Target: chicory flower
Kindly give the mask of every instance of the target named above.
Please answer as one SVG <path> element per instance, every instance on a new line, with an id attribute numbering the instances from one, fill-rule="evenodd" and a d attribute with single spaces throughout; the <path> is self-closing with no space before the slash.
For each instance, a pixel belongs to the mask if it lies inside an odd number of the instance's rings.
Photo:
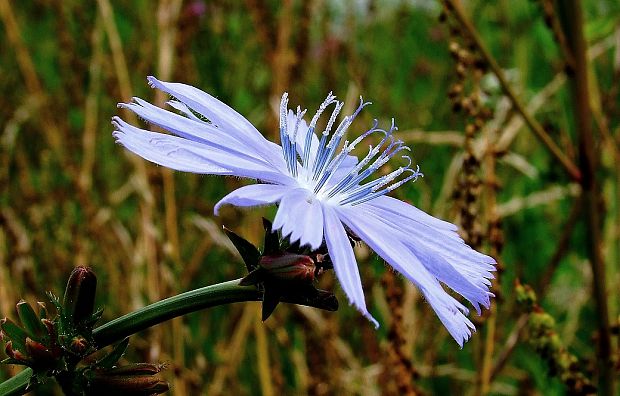
<path id="1" fill-rule="evenodd" d="M 273 226 L 292 241 L 317 249 L 325 242 L 337 277 L 350 302 L 377 327 L 378 323 L 368 312 L 357 265 L 348 234 L 352 232 L 394 268 L 417 286 L 459 346 L 469 339 L 474 326 L 467 317 L 468 309 L 443 289 L 443 283 L 467 299 L 480 315 L 481 306 L 488 308 L 493 295 L 489 290 L 493 276 L 495 260 L 470 248 L 457 234 L 455 225 L 433 217 L 405 202 L 389 197 L 387 193 L 423 175 L 406 154 L 410 149 L 392 135 L 396 128 L 393 121 L 389 130 L 378 128 L 377 120 L 372 127 L 353 140 L 344 140 L 347 131 L 359 112 L 368 104 L 362 101 L 353 114 L 346 116 L 336 125 L 337 118 L 344 105 L 330 93 L 309 122 L 304 119 L 306 111 L 299 108 L 294 112 L 288 109 L 288 95 L 283 94 L 280 106 L 280 145 L 269 141 L 246 119 L 230 107 L 201 90 L 186 84 L 163 82 L 149 76 L 150 85 L 167 93 L 175 98 L 167 103 L 177 112 L 165 110 L 138 98 L 118 106 L 130 110 L 148 122 L 168 131 L 174 135 L 148 131 L 134 126 L 117 117 L 113 118 L 114 136 L 124 147 L 150 161 L 176 170 L 202 174 L 225 175 L 256 179 L 257 183 L 239 188 L 221 199 L 215 206 L 215 214 L 225 204 L 243 207 L 279 204 Z M 361 160 L 351 154 L 355 147 L 371 134 L 379 135 L 378 142 Z M 397 154 L 403 158 L 406 164 L 373 180 L 371 176 Z M 317 126 L 319 119 L 332 106 L 331 113 L 324 129 Z"/>

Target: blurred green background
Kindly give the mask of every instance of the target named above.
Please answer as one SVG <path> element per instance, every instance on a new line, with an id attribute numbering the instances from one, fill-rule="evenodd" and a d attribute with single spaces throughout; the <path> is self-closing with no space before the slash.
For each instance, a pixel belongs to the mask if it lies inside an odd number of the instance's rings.
<path id="1" fill-rule="evenodd" d="M 393 193 L 436 216 L 461 224 L 464 237 L 477 248 L 497 256 L 501 264 L 493 310 L 474 320 L 479 330 L 461 351 L 417 291 L 362 245 L 356 248 L 369 308 L 383 325 L 378 331 L 349 305 L 330 272 L 322 277 L 320 287 L 336 290 L 342 307 L 336 314 L 283 305 L 263 324 L 258 303 L 237 304 L 188 315 L 131 338 L 129 361 L 170 362 L 166 375 L 174 395 L 221 394 L 369 395 L 417 393 L 432 394 L 563 395 L 568 387 L 548 367 L 548 358 L 532 345 L 531 321 L 516 299 L 515 279 L 533 286 L 542 308 L 554 317 L 556 338 L 579 360 L 578 369 L 597 384 L 597 340 L 611 337 L 612 376 L 618 376 L 618 327 L 620 270 L 620 3 L 613 0 L 583 1 L 593 143 L 588 148 L 596 159 L 597 201 L 601 235 L 594 243 L 601 248 L 604 271 L 593 277 L 590 214 L 578 183 L 529 129 L 466 28 L 440 1 L 219 1 L 169 0 L 154 1 L 0 0 L 0 315 L 15 318 L 15 302 L 44 300 L 47 289 L 59 294 L 73 266 L 90 265 L 99 277 L 98 304 L 105 307 L 104 321 L 181 291 L 244 276 L 244 267 L 220 228 L 224 224 L 255 243 L 262 239 L 261 216 L 273 217 L 274 208 L 248 211 L 226 208 L 220 217 L 213 217 L 213 203 L 244 181 L 167 171 L 130 154 L 114 143 L 110 118 L 119 114 L 133 120 L 115 105 L 136 95 L 150 101 L 163 101 L 145 84 L 147 74 L 197 86 L 233 106 L 269 138 L 277 138 L 275 107 L 283 91 L 290 92 L 291 104 L 314 110 L 330 90 L 353 107 L 359 95 L 375 103 L 363 112 L 353 131 L 360 132 L 376 118 L 385 126 L 394 117 L 425 177 Z M 570 62 L 571 31 L 577 31 L 553 10 L 553 1 L 457 1 L 519 100 L 571 162 L 579 165 L 580 135 L 572 85 L 579 75 Z M 605 284 L 608 324 L 601 336 L 601 301 L 592 294 L 595 282 Z M 483 113 L 460 111 L 463 90 Z M 18 372 L 16 367 L 0 366 L 0 380 Z M 36 394 L 59 394 L 52 384 L 40 388 Z"/>

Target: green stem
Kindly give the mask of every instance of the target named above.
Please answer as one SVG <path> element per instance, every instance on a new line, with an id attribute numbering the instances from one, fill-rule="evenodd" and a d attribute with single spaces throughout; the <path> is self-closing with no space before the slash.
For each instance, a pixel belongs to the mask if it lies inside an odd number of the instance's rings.
<path id="1" fill-rule="evenodd" d="M 150 327 L 182 315 L 218 305 L 247 301 L 261 301 L 262 293 L 253 286 L 239 286 L 240 279 L 221 283 L 182 293 L 154 303 L 122 316 L 94 329 L 93 336 L 99 349 Z"/>
<path id="2" fill-rule="evenodd" d="M 254 286 L 239 286 L 240 279 L 221 283 L 186 292 L 154 303 L 113 320 L 95 329 L 92 334 L 99 349 L 138 332 L 176 317 L 210 307 L 238 302 L 262 300 L 262 293 Z M 25 393 L 30 382 L 33 372 L 29 367 L 15 376 L 0 384 L 0 395 L 21 395 Z M 301 301 L 297 303 L 313 304 Z"/>
<path id="3" fill-rule="evenodd" d="M 11 396 L 22 395 L 26 393 L 31 378 L 33 374 L 33 370 L 31 368 L 27 368 L 22 371 L 16 375 L 0 384 L 0 395 L 5 396 Z"/>

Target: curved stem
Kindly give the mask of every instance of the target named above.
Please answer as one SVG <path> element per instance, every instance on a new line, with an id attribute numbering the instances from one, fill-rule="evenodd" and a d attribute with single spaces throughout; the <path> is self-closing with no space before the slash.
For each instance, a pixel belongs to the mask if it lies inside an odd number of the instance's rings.
<path id="1" fill-rule="evenodd" d="M 214 306 L 245 301 L 260 301 L 263 295 L 255 286 L 239 286 L 240 279 L 229 281 L 185 292 L 154 303 L 122 316 L 94 329 L 93 336 L 99 349 L 145 329 L 173 318 Z"/>

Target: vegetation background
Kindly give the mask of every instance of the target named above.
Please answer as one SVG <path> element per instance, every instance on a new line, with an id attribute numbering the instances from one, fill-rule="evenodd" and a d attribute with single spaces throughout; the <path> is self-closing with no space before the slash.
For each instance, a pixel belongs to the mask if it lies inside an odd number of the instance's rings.
<path id="1" fill-rule="evenodd" d="M 493 309 L 475 320 L 479 330 L 461 351 L 415 288 L 395 274 L 363 245 L 357 249 L 368 305 L 383 326 L 377 331 L 349 305 L 330 272 L 321 278 L 321 287 L 335 290 L 342 304 L 337 314 L 280 305 L 273 316 L 261 324 L 259 303 L 235 304 L 189 315 L 132 337 L 128 360 L 171 363 L 166 373 L 174 395 L 207 394 L 290 394 L 333 395 L 426 394 L 563 395 L 590 381 L 604 394 L 614 394 L 607 383 L 618 374 L 618 348 L 620 269 L 620 3 L 614 0 L 566 1 L 432 1 L 428 0 L 298 1 L 159 0 L 155 1 L 0 0 L 0 316 L 15 317 L 14 304 L 20 299 L 43 300 L 47 289 L 59 294 L 73 266 L 90 265 L 99 276 L 98 304 L 105 307 L 104 321 L 181 291 L 244 276 L 244 266 L 220 229 L 223 224 L 256 243 L 262 239 L 261 216 L 273 217 L 274 209 L 243 211 L 228 207 L 220 217 L 212 216 L 213 203 L 244 181 L 172 172 L 129 154 L 114 142 L 110 120 L 116 113 L 133 120 L 115 105 L 136 96 L 160 103 L 166 99 L 147 87 L 146 75 L 193 84 L 233 106 L 269 137 L 277 138 L 274 107 L 283 91 L 312 113 L 330 89 L 352 107 L 360 94 L 374 102 L 353 130 L 360 130 L 377 118 L 385 125 L 394 117 L 425 176 L 394 194 L 437 216 L 460 224 L 465 238 L 476 247 L 496 256 L 501 263 Z M 538 294 L 538 306 L 529 299 L 517 279 Z M 18 367 L 0 366 L 0 380 L 18 371 Z M 38 389 L 37 394 L 59 394 L 53 384 Z M 572 11 L 583 7 L 583 20 Z"/>

